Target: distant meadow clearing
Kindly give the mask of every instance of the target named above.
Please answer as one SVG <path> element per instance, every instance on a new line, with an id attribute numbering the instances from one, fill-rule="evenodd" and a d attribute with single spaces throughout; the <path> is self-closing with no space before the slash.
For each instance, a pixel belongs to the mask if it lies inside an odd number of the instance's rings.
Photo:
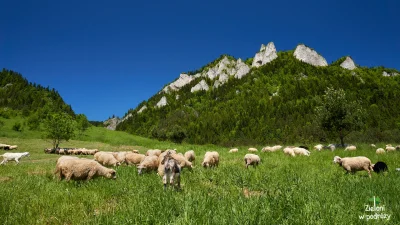
<path id="1" fill-rule="evenodd" d="M 18 166 L 12 161 L 0 166 L 0 189 L 1 193 L 0 224 L 367 224 L 400 224 L 400 172 L 394 171 L 399 166 L 400 152 L 394 152 L 383 155 L 376 155 L 375 150 L 367 144 L 358 144 L 356 152 L 346 152 L 339 148 L 335 152 L 311 150 L 311 156 L 297 156 L 293 158 L 284 155 L 282 151 L 271 153 L 259 152 L 263 146 L 257 146 L 262 162 L 257 168 L 250 167 L 246 171 L 243 158 L 250 146 L 239 147 L 239 153 L 228 153 L 229 148 L 214 146 L 179 145 L 167 142 L 161 142 L 134 136 L 121 132 L 113 132 L 98 128 L 91 128 L 86 136 L 64 143 L 60 147 L 78 147 L 95 148 L 106 151 L 122 151 L 137 149 L 143 154 L 149 148 L 176 148 L 180 153 L 192 149 L 196 152 L 195 168 L 191 171 L 184 169 L 181 175 L 182 191 L 170 189 L 164 191 L 161 178 L 154 172 L 139 176 L 135 167 L 123 165 L 116 169 L 117 179 L 96 178 L 87 182 L 81 181 L 59 181 L 53 174 L 59 155 L 45 154 L 43 149 L 50 146 L 49 142 L 41 139 L 22 138 L 10 133 L 8 137 L 0 137 L 0 143 L 16 144 L 20 148 L 12 152 L 30 152 L 31 157 L 22 159 Z M 389 173 L 381 175 L 373 173 L 371 180 L 365 171 L 347 175 L 341 166 L 332 163 L 334 155 L 344 156 L 367 156 L 372 162 L 383 161 L 389 165 Z M 220 166 L 215 169 L 205 169 L 200 166 L 204 153 L 209 150 L 214 150 L 220 152 Z M 0 149 L 0 154 L 8 152 Z M 94 156 L 80 156 L 90 158 Z"/>

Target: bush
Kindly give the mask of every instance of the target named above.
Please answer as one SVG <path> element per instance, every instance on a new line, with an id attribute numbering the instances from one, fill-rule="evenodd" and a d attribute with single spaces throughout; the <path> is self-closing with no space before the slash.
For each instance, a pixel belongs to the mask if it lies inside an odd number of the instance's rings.
<path id="1" fill-rule="evenodd" d="M 16 122 L 13 126 L 12 128 L 13 130 L 18 132 L 22 132 L 22 124 L 18 122 Z"/>

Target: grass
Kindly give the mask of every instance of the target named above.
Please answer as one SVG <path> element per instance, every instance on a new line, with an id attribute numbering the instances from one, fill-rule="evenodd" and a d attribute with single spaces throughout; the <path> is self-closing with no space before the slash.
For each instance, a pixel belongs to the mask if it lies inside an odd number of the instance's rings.
<path id="1" fill-rule="evenodd" d="M 391 214 L 391 220 L 371 220 L 367 223 L 388 224 L 399 224 L 400 212 L 399 195 L 400 173 L 395 171 L 400 159 L 399 152 L 379 156 L 366 144 L 358 144 L 357 152 L 344 152 L 342 148 L 335 151 L 312 152 L 310 157 L 286 157 L 282 152 L 268 153 L 258 153 L 263 161 L 257 168 L 245 169 L 243 160 L 247 147 L 241 146 L 238 153 L 229 154 L 227 148 L 212 145 L 200 146 L 156 141 L 119 132 L 114 132 L 99 128 L 91 128 L 86 135 L 72 141 L 63 143 L 63 147 L 83 147 L 109 151 L 116 151 L 136 148 L 143 152 L 149 148 L 176 148 L 180 153 L 194 148 L 197 158 L 193 171 L 184 170 L 181 176 L 182 191 L 163 190 L 161 178 L 156 173 L 150 173 L 139 176 L 135 167 L 123 166 L 116 169 L 118 178 L 114 180 L 99 178 L 86 182 L 70 181 L 58 181 L 53 174 L 56 160 L 59 156 L 44 154 L 43 149 L 50 146 L 50 142 L 36 138 L 29 139 L 25 134 L 12 133 L 8 136 L 0 137 L 0 143 L 15 144 L 19 146 L 18 152 L 30 151 L 31 157 L 22 159 L 18 166 L 13 162 L 0 166 L 0 190 L 2 200 L 0 204 L 0 224 L 7 224 L 365 224 L 367 220 L 360 220 L 359 215 L 375 213 L 365 211 L 365 206 L 373 196 L 379 197 L 386 210 L 381 214 Z M 384 175 L 373 174 L 371 180 L 365 171 L 346 175 L 342 168 L 332 163 L 334 155 L 347 156 L 363 155 L 370 158 L 372 162 L 383 161 L 388 164 L 390 172 Z M 200 166 L 202 157 L 207 150 L 220 151 L 221 165 L 215 169 L 205 169 Z M 7 152 L 0 149 L 0 154 Z"/>

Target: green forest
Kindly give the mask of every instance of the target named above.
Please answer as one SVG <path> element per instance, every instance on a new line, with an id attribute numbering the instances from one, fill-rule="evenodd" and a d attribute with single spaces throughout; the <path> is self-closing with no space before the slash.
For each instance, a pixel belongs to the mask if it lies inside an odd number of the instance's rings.
<path id="1" fill-rule="evenodd" d="M 214 82 L 203 77 L 196 79 L 178 91 L 173 91 L 168 94 L 159 93 L 138 105 L 135 109 L 131 109 L 125 114 L 126 119 L 117 126 L 117 130 L 127 131 L 133 134 L 164 140 L 201 144 L 211 143 L 226 146 L 277 143 L 287 143 L 340 142 L 338 134 L 324 130 L 316 109 L 324 103 L 324 96 L 329 89 L 336 90 L 343 90 L 346 97 L 346 102 L 357 102 L 364 113 L 364 117 L 359 125 L 345 136 L 345 142 L 400 142 L 400 76 L 383 76 L 382 72 L 393 73 L 399 73 L 395 70 L 382 67 L 369 68 L 360 66 L 352 71 L 340 67 L 340 63 L 344 61 L 344 57 L 326 67 L 315 67 L 295 59 L 292 51 L 278 52 L 278 58 L 267 64 L 258 68 L 252 68 L 248 74 L 241 79 L 230 77 L 228 82 L 218 88 L 212 88 L 208 91 L 190 92 L 190 88 L 204 78 L 211 88 Z M 224 57 L 223 56 L 196 71 L 187 72 L 191 75 L 204 70 L 217 64 Z M 154 107 L 162 96 L 166 96 L 168 104 L 160 108 Z M 347 113 L 351 114 L 354 108 L 353 104 L 349 104 Z M 137 113 L 142 106 L 148 106 L 142 113 Z M 246 64 L 251 64 L 252 58 L 245 60 Z"/>

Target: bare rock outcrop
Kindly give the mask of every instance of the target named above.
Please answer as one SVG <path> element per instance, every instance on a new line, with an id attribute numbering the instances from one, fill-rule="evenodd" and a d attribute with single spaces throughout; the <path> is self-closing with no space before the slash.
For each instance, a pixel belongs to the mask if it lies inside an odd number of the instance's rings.
<path id="1" fill-rule="evenodd" d="M 248 74 L 250 70 L 250 67 L 244 63 L 241 59 L 238 59 L 236 63 L 236 69 L 237 71 L 235 75 L 235 78 L 240 79 L 244 76 Z"/>
<path id="2" fill-rule="evenodd" d="M 147 110 L 147 106 L 142 106 L 138 111 L 137 113 L 139 114 L 142 113 L 146 108 Z"/>
<path id="3" fill-rule="evenodd" d="M 353 70 L 357 68 L 353 60 L 351 59 L 353 58 L 347 57 L 346 57 L 345 61 L 343 61 L 340 65 L 341 67 L 349 70 Z"/>
<path id="4" fill-rule="evenodd" d="M 109 131 L 110 130 L 115 130 L 117 125 L 122 121 L 119 118 L 115 117 L 113 118 L 111 118 L 103 122 L 103 123 Z"/>
<path id="5" fill-rule="evenodd" d="M 328 66 L 328 64 L 326 60 L 314 50 L 302 44 L 297 46 L 295 51 L 294 53 L 294 57 L 301 61 L 309 64 L 315 66 Z"/>
<path id="6" fill-rule="evenodd" d="M 262 44 L 259 52 L 257 53 L 256 54 L 253 60 L 252 67 L 259 67 L 266 64 L 270 62 L 278 57 L 275 46 L 273 42 L 269 42 L 266 47 L 264 44 Z"/>
<path id="7" fill-rule="evenodd" d="M 164 95 L 156 105 L 155 107 L 158 108 L 160 108 L 166 105 L 167 105 L 167 100 L 165 96 Z"/>
<path id="8" fill-rule="evenodd" d="M 185 74 L 180 74 L 180 77 L 175 81 L 170 84 L 163 89 L 163 90 L 165 93 L 169 93 L 169 91 L 176 91 L 183 87 L 184 86 L 188 84 L 195 79 L 195 77 Z"/>
<path id="9" fill-rule="evenodd" d="M 394 73 L 389 73 L 385 71 L 383 71 L 382 75 L 386 77 L 395 76 L 400 75 L 398 73 L 392 72 Z"/>
<path id="10" fill-rule="evenodd" d="M 209 86 L 207 84 L 205 80 L 203 80 L 201 81 L 193 87 L 191 89 L 192 94 L 194 92 L 196 92 L 202 90 L 208 91 L 209 90 Z"/>

